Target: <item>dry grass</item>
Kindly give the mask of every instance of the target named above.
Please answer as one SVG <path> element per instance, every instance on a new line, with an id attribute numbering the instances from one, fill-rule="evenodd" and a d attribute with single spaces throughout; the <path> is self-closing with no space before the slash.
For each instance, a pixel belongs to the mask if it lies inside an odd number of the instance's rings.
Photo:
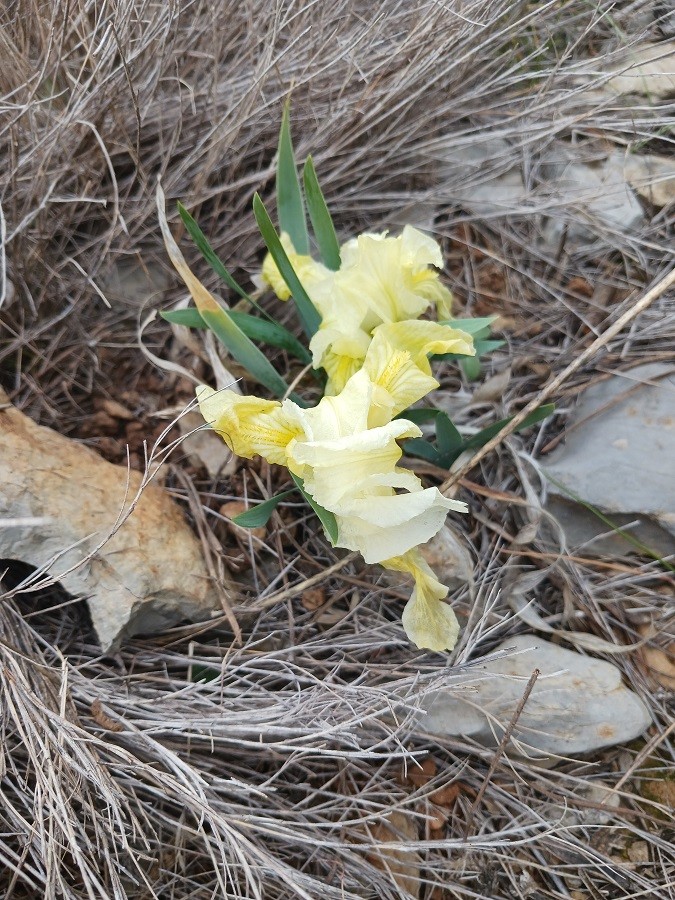
<path id="1" fill-rule="evenodd" d="M 500 401 L 459 411 L 459 423 L 471 429 L 523 406 L 627 308 L 672 258 L 672 212 L 647 209 L 644 227 L 627 234 L 591 221 L 592 242 L 564 238 L 553 249 L 539 239 L 546 220 L 587 221 L 576 197 L 554 198 L 542 188 L 542 154 L 566 140 L 591 153 L 610 145 L 670 153 L 673 103 L 611 99 L 595 90 L 607 65 L 620 62 L 630 41 L 660 37 L 652 3 L 387 0 L 381 4 L 138 0 L 19 0 L 5 7 L 0 39 L 2 206 L 6 223 L 6 271 L 15 293 L 4 301 L 0 375 L 19 403 L 46 423 L 77 435 L 97 390 L 115 391 L 121 356 L 134 378 L 145 364 L 134 343 L 139 300 L 109 289 L 119 269 L 148 266 L 167 277 L 152 198 L 159 174 L 169 201 L 185 199 L 220 252 L 245 279 L 260 263 L 249 197 L 260 186 L 270 193 L 280 104 L 292 87 L 297 153 L 313 152 L 332 208 L 343 230 L 398 221 L 436 197 L 436 229 L 446 243 L 452 286 L 465 312 L 506 316 L 513 377 Z M 266 546 L 224 547 L 251 599 L 237 610 L 246 638 L 237 646 L 225 621 L 130 642 L 115 659 L 101 658 L 78 603 L 42 613 L 23 595 L 2 605 L 0 656 L 3 771 L 0 822 L 0 892 L 4 898 L 378 897 L 409 897 L 373 859 L 383 835 L 371 829 L 393 810 L 404 811 L 417 825 L 389 843 L 415 863 L 421 898 L 675 897 L 675 865 L 667 807 L 641 795 L 641 778 L 673 766 L 668 692 L 657 687 L 634 652 L 611 656 L 655 715 L 649 750 L 637 743 L 543 769 L 518 758 L 500 761 L 469 821 L 469 812 L 489 773 L 494 753 L 464 740 L 431 740 L 414 726 L 413 709 L 438 684 L 452 685 L 455 671 L 440 657 L 412 652 L 399 627 L 400 595 L 350 563 L 325 582 L 329 608 L 308 612 L 293 596 L 293 586 L 335 564 L 337 558 L 303 521 L 294 533 L 279 519 Z M 557 432 L 580 385 L 646 358 L 673 358 L 672 296 L 665 295 L 573 378 L 557 401 L 561 418 L 528 439 L 512 439 L 471 474 L 480 490 L 461 489 L 473 513 L 461 524 L 475 551 L 479 597 L 458 592 L 455 608 L 471 621 L 460 653 L 463 666 L 490 652 L 498 641 L 527 629 L 509 607 L 523 573 L 531 577 L 539 610 L 556 627 L 590 634 L 615 646 L 636 642 L 640 623 L 652 617 L 666 640 L 673 578 L 655 563 L 630 557 L 600 561 L 551 556 L 535 459 Z M 448 151 L 472 147 L 489 135 L 505 139 L 474 178 L 517 165 L 533 188 L 528 202 L 502 216 L 471 216 L 456 200 L 466 192 L 466 174 L 440 165 Z M 202 503 L 191 512 L 220 538 L 225 532 L 216 510 L 222 500 L 272 491 L 279 473 L 250 468 L 230 482 L 194 481 Z M 443 829 L 430 830 L 428 797 L 437 786 L 455 777 L 464 785 Z M 439 774 L 418 788 L 401 775 L 431 754 Z M 596 781 L 617 789 L 620 807 L 599 810 L 587 791 Z M 463 405 L 471 396 L 450 369 L 443 384 Z M 168 484 L 187 503 L 184 479 L 174 474 Z M 158 326 L 151 338 L 160 353 L 169 330 Z M 516 538 L 523 525 L 537 525 L 524 547 Z M 633 862 L 629 850 L 645 842 L 646 861 Z M 165 305 L 169 297 L 159 291 L 149 304 Z"/>

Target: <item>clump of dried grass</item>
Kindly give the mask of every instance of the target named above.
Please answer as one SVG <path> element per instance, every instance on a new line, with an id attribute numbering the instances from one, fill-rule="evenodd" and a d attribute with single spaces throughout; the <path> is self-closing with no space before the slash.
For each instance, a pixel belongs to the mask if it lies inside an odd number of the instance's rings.
<path id="1" fill-rule="evenodd" d="M 6 7 L 1 31 L 3 120 L 0 130 L 0 158 L 5 177 L 0 197 L 7 225 L 8 273 L 20 302 L 8 320 L 17 337 L 4 354 L 19 353 L 33 335 L 43 359 L 56 353 L 54 339 L 77 331 L 79 322 L 107 319 L 101 296 L 111 284 L 111 269 L 163 265 L 151 195 L 159 174 L 170 201 L 179 198 L 190 205 L 217 248 L 236 266 L 250 271 L 257 263 L 259 245 L 249 207 L 252 190 L 270 183 L 281 101 L 292 91 L 294 124 L 300 156 L 313 152 L 329 199 L 343 227 L 386 225 L 432 193 L 449 208 L 466 188 L 467 172 L 439 172 L 439 162 L 451 147 L 455 153 L 490 136 L 506 140 L 476 177 L 522 164 L 530 182 L 537 177 L 537 158 L 561 137 L 582 141 L 606 137 L 622 145 L 653 136 L 666 146 L 670 139 L 660 128 L 666 108 L 612 101 L 592 90 L 598 70 L 623 58 L 626 43 L 656 32 L 650 3 L 523 2 L 474 0 L 470 3 L 389 2 L 379 7 L 353 0 L 298 6 L 280 0 L 182 4 L 137 0 L 98 4 L 21 0 Z M 659 216 L 642 235 L 604 234 L 640 278 L 656 270 L 663 255 L 658 237 L 667 223 Z M 528 228 L 504 235 L 507 258 L 533 252 L 544 269 L 551 263 L 537 246 L 535 209 L 526 209 Z M 576 199 L 542 197 L 539 210 L 555 216 L 573 215 Z M 128 310 L 123 286 L 114 298 L 116 324 Z M 38 384 L 48 375 L 36 364 Z M 49 316 L 49 334 L 39 331 Z"/>
<path id="2" fill-rule="evenodd" d="M 447 150 L 472 146 L 487 134 L 507 141 L 475 179 L 517 164 L 535 181 L 539 156 L 557 140 L 643 142 L 667 152 L 672 104 L 614 102 L 592 89 L 598 71 L 620 59 L 628 42 L 657 35 L 651 3 L 515 2 L 508 0 L 313 4 L 137 0 L 74 3 L 20 0 L 3 10 L 0 153 L 6 177 L 1 196 L 7 227 L 7 270 L 16 294 L 5 315 L 13 336 L 0 351 L 4 371 L 23 400 L 43 392 L 41 416 L 73 415 L 98 380 L 100 344 L 131 344 L 137 312 L 129 298 L 114 300 L 109 314 L 95 289 L 106 291 L 111 268 L 161 265 L 152 196 L 158 174 L 169 198 L 187 201 L 220 252 L 244 274 L 257 266 L 259 247 L 248 206 L 253 188 L 270 185 L 281 102 L 291 88 L 298 155 L 312 151 L 337 220 L 344 229 L 383 226 L 440 197 L 437 231 L 446 239 L 454 290 L 467 313 L 510 315 L 513 377 L 498 405 L 507 413 L 536 396 L 550 371 L 559 372 L 591 341 L 616 301 L 627 305 L 668 259 L 671 216 L 655 210 L 644 229 L 628 234 L 594 223 L 596 242 L 581 246 L 563 238 L 553 250 L 538 239 L 543 218 L 584 219 L 573 198 L 540 197 L 537 204 L 486 220 L 458 208 L 456 198 L 467 186 L 439 167 Z M 240 609 L 246 640 L 237 647 L 225 622 L 130 643 L 115 660 L 101 658 L 74 606 L 37 616 L 6 603 L 1 609 L 3 796 L 0 812 L 0 887 L 5 897 L 406 897 L 387 867 L 387 845 L 370 828 L 396 809 L 414 820 L 413 831 L 391 840 L 389 851 L 408 861 L 421 897 L 473 897 L 670 896 L 675 861 L 662 818 L 668 809 L 635 793 L 638 780 L 674 758 L 666 697 L 631 653 L 612 657 L 656 717 L 650 752 L 623 747 L 544 771 L 526 760 L 500 761 L 475 810 L 494 754 L 463 739 L 431 740 L 416 729 L 411 711 L 428 690 L 453 683 L 453 671 L 435 658 L 412 653 L 397 623 L 397 591 L 372 586 L 372 575 L 345 566 L 327 583 L 328 609 L 308 613 L 283 589 L 336 564 L 336 558 L 309 530 L 290 537 L 280 525 L 265 548 L 250 553 L 257 603 Z M 526 493 L 530 525 L 544 492 L 529 458 L 555 435 L 546 426 L 526 446 L 518 438 L 482 464 L 465 529 L 478 557 L 479 595 L 457 594 L 457 610 L 473 616 L 461 659 L 476 659 L 521 627 L 506 603 L 515 573 L 542 569 L 536 600 L 549 623 L 580 629 L 615 645 L 637 641 L 639 622 L 649 615 L 667 632 L 668 575 L 652 562 L 558 559 L 538 536 L 525 548 L 516 539 L 525 520 L 501 497 Z M 672 352 L 673 326 L 665 296 L 603 352 L 603 369 Z M 425 812 L 432 789 L 451 777 L 465 785 L 443 829 L 432 831 Z M 589 825 L 587 789 L 596 780 L 618 788 L 620 807 L 601 811 L 603 825 Z M 415 788 L 400 775 L 430 752 L 438 762 L 438 779 Z M 219 528 L 214 498 L 234 488 L 203 483 L 200 526 Z M 483 424 L 495 411 L 490 405 L 462 414 L 467 427 Z M 594 370 L 584 368 L 565 389 L 560 412 Z M 628 850 L 636 841 L 648 844 L 649 861 L 631 865 Z M 448 371 L 443 387 L 463 390 Z M 268 472 L 255 486 L 272 487 Z"/>

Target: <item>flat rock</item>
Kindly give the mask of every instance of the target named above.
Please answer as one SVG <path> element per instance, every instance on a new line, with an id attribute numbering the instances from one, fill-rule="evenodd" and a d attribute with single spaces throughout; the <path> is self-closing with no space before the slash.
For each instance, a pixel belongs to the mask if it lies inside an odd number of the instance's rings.
<path id="1" fill-rule="evenodd" d="M 199 544 L 176 504 L 157 485 L 146 486 L 135 509 L 111 539 L 98 546 L 115 526 L 123 506 L 128 507 L 142 481 L 140 473 L 108 463 L 91 450 L 33 421 L 7 402 L 7 396 L 0 390 L 0 517 L 5 527 L 0 528 L 0 558 L 22 561 L 38 568 L 62 553 L 49 571 L 70 594 L 86 598 L 100 643 L 106 652 L 117 645 L 125 635 L 155 632 L 182 620 L 203 620 L 222 607 L 210 581 Z"/>
<path id="2" fill-rule="evenodd" d="M 597 552 L 626 553 L 632 547 L 586 508 L 575 502 L 565 489 L 610 517 L 617 525 L 640 522 L 629 531 L 652 550 L 665 555 L 675 552 L 675 479 L 672 472 L 675 455 L 675 366 L 666 364 L 654 363 L 637 367 L 598 383 L 584 391 L 568 424 L 565 442 L 543 460 L 542 470 L 549 478 L 549 508 L 562 525 L 571 549 L 592 540 L 590 547 Z M 600 535 L 607 535 L 600 541 L 594 540 Z"/>
<path id="3" fill-rule="evenodd" d="M 548 219 L 543 230 L 545 238 L 551 243 L 557 243 L 565 229 L 569 237 L 579 241 L 596 239 L 598 225 L 625 232 L 631 232 L 644 221 L 644 211 L 627 180 L 625 170 L 625 154 L 617 150 L 602 158 L 583 158 L 577 149 L 564 145 L 560 145 L 542 157 L 540 195 L 546 198 L 550 209 L 558 208 L 559 214 Z"/>
<path id="4" fill-rule="evenodd" d="M 183 437 L 181 448 L 187 455 L 190 462 L 195 465 L 203 465 L 212 478 L 233 472 L 237 461 L 225 443 L 216 432 L 209 428 L 204 427 L 204 418 L 197 412 L 188 412 L 181 415 L 177 420 L 177 425 Z"/>
<path id="5" fill-rule="evenodd" d="M 651 100 L 658 100 L 675 95 L 675 41 L 662 41 L 655 43 L 644 43 L 633 47 L 628 50 L 620 68 L 615 68 L 615 72 L 603 85 L 603 91 L 618 94 L 640 94 Z"/>
<path id="6" fill-rule="evenodd" d="M 516 711 L 533 671 L 538 668 L 540 674 L 513 730 L 510 748 L 564 756 L 581 754 L 632 740 L 642 734 L 651 724 L 650 712 L 637 695 L 623 685 L 620 670 L 610 663 L 569 650 L 534 636 L 516 636 L 503 642 L 494 652 L 511 651 L 508 656 L 490 660 L 466 673 L 450 689 L 435 693 L 427 702 L 426 710 L 419 722 L 419 729 L 432 734 L 470 737 L 488 746 L 496 746 Z"/>
<path id="7" fill-rule="evenodd" d="M 608 154 L 604 149 L 587 150 L 559 141 L 546 150 L 535 153 L 527 146 L 511 145 L 502 139 L 482 136 L 474 141 L 441 149 L 435 161 L 439 195 L 446 202 L 458 203 L 471 214 L 483 218 L 497 218 L 507 216 L 544 216 L 540 234 L 546 242 L 557 246 L 564 230 L 568 239 L 579 241 L 597 240 L 599 228 L 630 232 L 645 220 L 642 205 L 630 185 L 625 168 L 627 156 L 618 150 Z M 644 174 L 634 164 L 629 173 L 636 183 L 645 184 Z"/>
<path id="8" fill-rule="evenodd" d="M 473 586 L 474 582 L 472 558 L 464 540 L 452 527 L 447 524 L 429 541 L 420 547 L 421 553 L 442 583 L 452 589 L 466 585 Z"/>
<path id="9" fill-rule="evenodd" d="M 441 148 L 435 161 L 437 179 L 443 187 L 443 197 L 461 205 L 474 216 L 489 217 L 509 215 L 529 202 L 529 195 L 522 176 L 522 154 L 502 139 L 482 134 L 462 143 L 448 142 L 448 146 Z"/>
<path id="10" fill-rule="evenodd" d="M 659 207 L 667 206 L 675 201 L 675 161 L 669 157 L 651 154 L 627 156 L 624 165 L 624 171 L 627 181 L 636 192 L 650 203 Z"/>

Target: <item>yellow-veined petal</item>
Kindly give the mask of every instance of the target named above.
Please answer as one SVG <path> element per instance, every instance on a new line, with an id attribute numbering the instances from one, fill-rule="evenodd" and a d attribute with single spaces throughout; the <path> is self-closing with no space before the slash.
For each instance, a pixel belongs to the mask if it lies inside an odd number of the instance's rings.
<path id="1" fill-rule="evenodd" d="M 197 388 L 197 395 L 201 412 L 205 420 L 217 432 L 236 455 L 249 459 L 259 455 L 273 463 L 285 465 L 287 461 L 286 448 L 291 441 L 303 433 L 296 415 L 297 407 L 289 401 L 282 403 L 250 396 L 241 396 L 230 390 L 215 391 L 207 386 L 203 385 Z"/>
<path id="2" fill-rule="evenodd" d="M 383 330 L 393 326 L 379 326 L 376 330 L 363 363 L 363 368 L 369 376 L 375 387 L 370 420 L 371 426 L 382 424 L 412 405 L 438 386 L 438 382 L 416 364 L 411 353 L 406 349 L 393 347 L 387 340 Z"/>
<path id="3" fill-rule="evenodd" d="M 407 635 L 418 648 L 436 651 L 453 650 L 459 634 L 459 624 L 451 607 L 443 601 L 448 593 L 448 588 L 438 581 L 435 575 L 422 556 L 421 552 L 416 548 L 401 556 L 384 560 L 382 565 L 390 569 L 411 574 L 415 581 L 415 587 L 402 615 L 402 624 Z"/>
<path id="4" fill-rule="evenodd" d="M 349 331 L 322 324 L 309 343 L 315 368 L 323 367 L 329 377 L 325 393 L 329 396 L 339 394 L 350 379 L 361 367 L 370 343 L 370 336 L 358 326 Z"/>
<path id="5" fill-rule="evenodd" d="M 424 320 L 411 320 L 380 325 L 375 331 L 373 338 L 385 342 L 392 348 L 408 351 L 416 365 L 427 375 L 432 374 L 427 356 L 435 354 L 454 353 L 472 356 L 475 354 L 472 337 L 467 333 L 436 322 Z"/>

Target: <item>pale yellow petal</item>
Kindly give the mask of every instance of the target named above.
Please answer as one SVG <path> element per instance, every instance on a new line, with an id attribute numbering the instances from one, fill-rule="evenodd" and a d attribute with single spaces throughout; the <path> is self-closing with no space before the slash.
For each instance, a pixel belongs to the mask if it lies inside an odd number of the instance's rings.
<path id="1" fill-rule="evenodd" d="M 431 304 L 435 305 L 436 309 L 436 314 L 439 320 L 448 319 L 452 317 L 453 296 L 451 291 L 441 282 L 435 273 L 428 271 L 414 278 L 416 292 L 423 296 Z"/>
<path id="2" fill-rule="evenodd" d="M 440 246 L 436 240 L 410 225 L 405 225 L 400 237 L 401 249 L 401 258 L 402 264 L 410 268 L 413 274 L 416 274 L 430 265 L 440 269 L 443 265 L 442 252 Z"/>
<path id="3" fill-rule="evenodd" d="M 354 357 L 346 355 L 340 355 L 331 351 L 326 354 L 322 365 L 328 377 L 325 390 L 326 396 L 333 396 L 339 394 L 344 388 L 353 375 L 357 373 L 362 366 L 363 361 L 363 357 Z"/>
<path id="4" fill-rule="evenodd" d="M 283 231 L 280 236 L 281 243 L 298 278 L 305 289 L 309 291 L 312 286 L 330 274 L 329 270 L 321 264 L 315 261 L 311 256 L 297 253 L 288 234 Z M 261 276 L 262 282 L 270 287 L 279 299 L 285 301 L 291 296 L 291 292 L 272 257 L 268 252 L 263 262 Z"/>
<path id="5" fill-rule="evenodd" d="M 448 588 L 440 583 L 420 553 L 419 549 L 415 548 L 404 555 L 383 561 L 382 565 L 387 568 L 411 574 L 415 580 L 415 586 L 412 594 L 404 609 L 402 623 L 407 636 L 419 649 L 428 649 L 438 652 L 454 649 L 459 633 L 459 624 L 451 607 L 443 601 L 448 593 Z"/>
<path id="6" fill-rule="evenodd" d="M 421 543 L 426 543 L 441 529 L 449 510 L 466 511 L 466 505 L 445 499 L 435 487 L 402 494 L 380 496 L 374 493 L 367 497 L 354 499 L 349 502 L 343 496 L 340 508 L 341 512 L 336 515 L 339 536 L 337 545 L 360 551 L 367 563 L 379 562 L 392 556 L 399 556 Z"/>
<path id="7" fill-rule="evenodd" d="M 300 410 L 298 412 L 307 441 L 332 441 L 347 436 L 364 432 L 368 427 L 368 415 L 371 403 L 373 387 L 367 375 L 363 370 L 359 370 L 349 381 L 343 390 L 335 396 L 324 396 L 316 407 Z"/>
<path id="8" fill-rule="evenodd" d="M 375 329 L 374 335 L 362 366 L 376 387 L 373 397 L 373 408 L 370 421 L 372 425 L 382 424 L 382 420 L 387 421 L 412 405 L 438 386 L 438 382 L 415 362 L 409 350 L 392 346 L 386 339 L 386 329 L 394 327 L 390 325 L 382 325 Z"/>
<path id="9" fill-rule="evenodd" d="M 424 320 L 411 320 L 380 325 L 376 332 L 380 340 L 384 341 L 393 348 L 408 351 L 416 365 L 428 376 L 431 372 L 427 356 L 435 354 L 454 353 L 472 356 L 476 354 L 471 336 L 464 332 L 436 322 Z"/>
<path id="10" fill-rule="evenodd" d="M 355 327 L 348 331 L 322 323 L 310 342 L 310 350 L 313 355 L 314 368 L 324 368 L 329 378 L 325 393 L 329 395 L 339 394 L 350 379 L 361 367 L 370 343 L 370 336 L 359 327 Z"/>
<path id="11" fill-rule="evenodd" d="M 319 504 L 337 514 L 343 512 L 343 507 L 351 509 L 356 498 L 368 498 L 374 494 L 388 493 L 393 495 L 393 486 L 385 484 L 395 479 L 395 471 L 402 452 L 396 441 L 400 438 L 420 434 L 419 429 L 412 423 L 402 420 L 398 420 L 380 428 L 372 429 L 330 441 L 296 441 L 288 446 L 288 465 L 294 473 L 303 477 L 306 489 Z"/>
<path id="12" fill-rule="evenodd" d="M 294 404 L 285 403 L 283 407 L 279 402 L 250 396 L 242 396 L 230 390 L 214 391 L 205 385 L 197 389 L 200 410 L 205 420 L 217 432 L 236 455 L 249 459 L 259 455 L 273 463 L 286 465 L 286 448 L 293 439 L 302 435 L 302 429 L 294 413 L 297 408 Z"/>

